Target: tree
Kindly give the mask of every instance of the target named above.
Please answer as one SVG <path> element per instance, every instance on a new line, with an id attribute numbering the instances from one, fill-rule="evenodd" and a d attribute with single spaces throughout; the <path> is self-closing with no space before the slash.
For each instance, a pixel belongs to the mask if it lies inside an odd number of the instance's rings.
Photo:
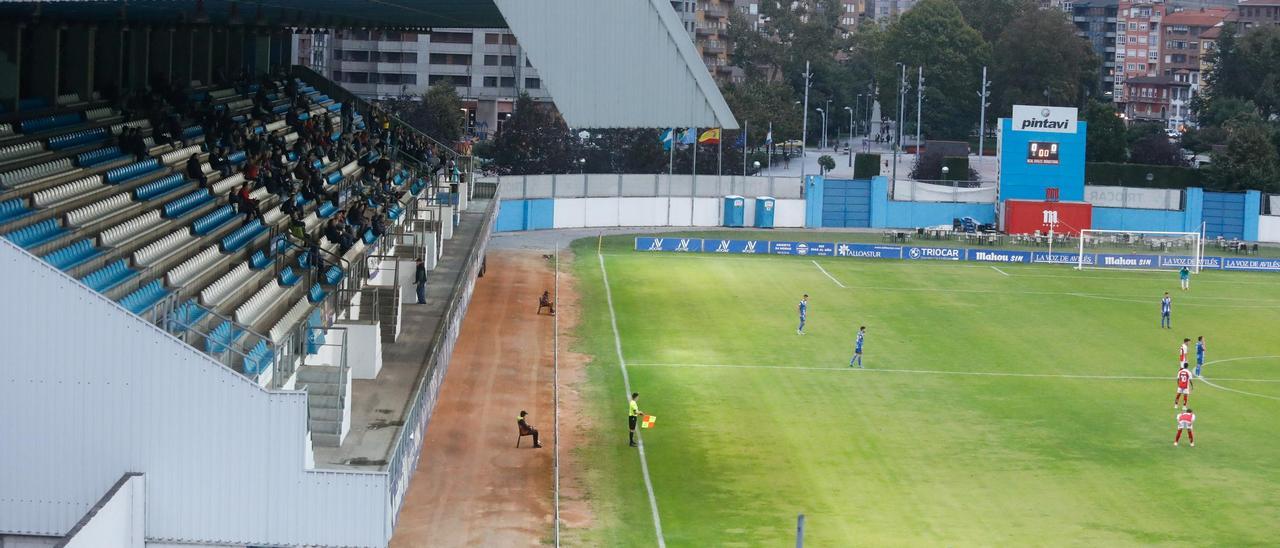
<path id="1" fill-rule="evenodd" d="M 1123 121 L 1119 116 L 1112 103 L 1104 103 L 1100 101 L 1091 101 L 1085 110 L 1085 119 L 1087 123 L 1087 139 L 1086 162 L 1123 162 L 1126 157 L 1126 129 Z"/>
<path id="2" fill-rule="evenodd" d="M 1275 60 L 1280 59 L 1280 27 L 1273 25 L 1260 25 L 1250 29 L 1241 36 L 1235 36 L 1236 25 L 1229 23 L 1224 26 L 1215 48 L 1207 57 L 1213 68 L 1206 76 L 1209 109 L 1216 101 L 1232 98 L 1254 102 L 1265 120 L 1274 114 L 1280 114 L 1280 64 Z"/>
<path id="3" fill-rule="evenodd" d="M 829 155 L 822 155 L 818 160 L 818 164 L 821 170 L 821 175 L 831 171 L 835 169 L 835 162 L 833 158 Z"/>
<path id="4" fill-rule="evenodd" d="M 1148 135 L 1140 139 L 1130 147 L 1129 158 L 1131 163 L 1149 165 L 1186 166 L 1187 163 L 1178 146 L 1172 143 L 1169 138 L 1161 133 Z"/>
<path id="5" fill-rule="evenodd" d="M 979 32 L 988 43 L 994 44 L 1011 22 L 1028 13 L 1038 11 L 1036 6 L 1031 0 L 956 0 L 957 6 L 967 23 Z"/>
<path id="6" fill-rule="evenodd" d="M 1240 115 L 1228 122 L 1225 127 L 1229 135 L 1225 148 L 1212 154 L 1211 177 L 1218 187 L 1231 190 L 1242 190 L 1255 189 L 1270 192 L 1280 191 L 1280 156 L 1272 139 L 1272 129 L 1256 116 Z"/>
<path id="7" fill-rule="evenodd" d="M 514 111 L 497 134 L 494 149 L 494 165 L 500 174 L 546 174 L 576 171 L 574 154 L 576 137 L 571 136 L 565 123 L 549 104 L 536 103 L 526 94 L 522 94 L 517 100 Z"/>
<path id="8" fill-rule="evenodd" d="M 785 83 L 750 80 L 743 83 L 725 85 L 722 91 L 727 103 L 740 124 L 748 127 L 748 145 L 755 147 L 764 143 L 770 124 L 772 124 L 775 142 L 781 142 L 792 139 L 798 139 L 801 132 L 801 107 L 794 104 L 796 100 L 793 90 Z"/>
<path id="9" fill-rule="evenodd" d="M 998 113 L 1008 113 L 1014 104 L 1080 105 L 1087 91 L 1096 96 L 1098 60 L 1088 42 L 1077 36 L 1075 29 L 1061 11 L 1036 9 L 1028 11 L 1014 19 L 1003 31 L 993 48 L 994 64 L 994 104 Z"/>
<path id="10" fill-rule="evenodd" d="M 903 63 L 912 68 L 925 66 L 925 89 L 922 134 L 931 139 L 953 138 L 965 140 L 976 126 L 980 105 L 975 95 L 980 87 L 981 67 L 990 60 L 990 49 L 978 32 L 968 25 L 952 0 L 922 0 L 892 24 L 887 32 L 884 54 L 878 65 L 881 104 L 897 110 L 896 94 L 899 70 L 894 63 Z M 908 70 L 908 83 L 914 87 L 915 70 Z M 914 112 L 915 101 L 910 97 L 907 112 Z"/>
<path id="11" fill-rule="evenodd" d="M 384 101 L 384 105 L 391 112 L 418 130 L 444 143 L 452 143 L 460 139 L 464 130 L 464 120 L 461 101 L 452 84 L 440 83 L 432 86 L 416 100 L 409 98 L 403 98 Z"/>

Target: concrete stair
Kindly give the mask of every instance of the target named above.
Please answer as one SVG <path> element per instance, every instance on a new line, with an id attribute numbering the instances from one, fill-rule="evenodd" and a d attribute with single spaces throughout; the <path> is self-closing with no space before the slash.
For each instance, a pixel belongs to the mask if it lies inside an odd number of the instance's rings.
<path id="1" fill-rule="evenodd" d="M 314 446 L 336 447 L 340 445 L 343 411 L 343 393 L 345 385 L 344 373 L 341 368 L 332 366 L 301 366 L 297 373 L 297 385 L 299 389 L 305 389 L 308 394 L 309 426 Z"/>
<path id="2" fill-rule="evenodd" d="M 384 344 L 396 341 L 395 327 L 397 311 L 396 306 L 397 289 L 381 287 L 365 287 L 366 294 L 361 300 L 359 315 L 361 319 L 372 321 L 375 317 L 380 321 L 381 339 Z M 379 305 L 375 315 L 374 306 L 375 299 Z M 376 299 L 367 293 L 377 292 Z M 408 275 L 412 276 L 412 271 Z"/>

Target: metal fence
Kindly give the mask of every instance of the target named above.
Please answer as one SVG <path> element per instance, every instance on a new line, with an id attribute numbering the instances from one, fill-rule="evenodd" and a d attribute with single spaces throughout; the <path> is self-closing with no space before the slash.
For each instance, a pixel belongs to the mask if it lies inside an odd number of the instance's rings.
<path id="1" fill-rule="evenodd" d="M 645 174 L 564 174 L 560 175 L 531 175 L 482 178 L 477 181 L 481 184 L 498 183 L 500 199 L 528 199 L 606 197 L 716 197 L 735 195 L 748 197 L 769 196 L 780 199 L 798 199 L 803 197 L 803 186 L 799 177 L 779 177 Z"/>

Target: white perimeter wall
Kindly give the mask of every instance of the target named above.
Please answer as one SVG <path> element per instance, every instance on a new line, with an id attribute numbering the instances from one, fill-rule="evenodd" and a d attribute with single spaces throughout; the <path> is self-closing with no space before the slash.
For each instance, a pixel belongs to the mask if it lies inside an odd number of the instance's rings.
<path id="1" fill-rule="evenodd" d="M 609 197 L 605 198 L 555 198 L 553 221 L 555 228 L 680 226 L 699 227 L 714 227 L 722 225 L 723 198 L 655 197 Z M 780 200 L 775 201 L 774 227 L 803 227 L 805 209 L 804 200 Z M 748 198 L 746 210 L 746 225 L 751 226 L 754 219 L 754 199 Z"/>
<path id="2" fill-rule="evenodd" d="M 1270 215 L 1260 215 L 1258 218 L 1258 240 L 1264 242 L 1280 242 L 1280 216 Z"/>
<path id="3" fill-rule="evenodd" d="M 304 392 L 269 392 L 7 242 L 0 239 L 0 346 L 4 352 L 0 370 L 0 534 L 65 535 L 127 471 L 145 474 L 147 495 L 146 535 L 149 541 L 252 545 L 319 545 L 384 546 L 389 537 L 387 474 L 306 470 L 307 401 Z"/>

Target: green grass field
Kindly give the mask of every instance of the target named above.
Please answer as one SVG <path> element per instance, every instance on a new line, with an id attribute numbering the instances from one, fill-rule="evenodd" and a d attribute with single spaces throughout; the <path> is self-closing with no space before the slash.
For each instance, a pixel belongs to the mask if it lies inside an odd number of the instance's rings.
<path id="1" fill-rule="evenodd" d="M 665 541 L 670 546 L 786 546 L 794 544 L 796 515 L 804 513 L 809 546 L 1275 545 L 1280 527 L 1280 276 L 1214 272 L 1197 275 L 1190 293 L 1177 292 L 1176 273 L 1085 271 L 1053 266 L 988 266 L 969 263 L 913 262 L 827 258 L 651 254 L 631 252 L 631 237 L 577 241 L 573 269 L 584 308 L 576 349 L 593 356 L 584 389 L 598 427 L 586 446 L 573 449 L 588 466 L 585 488 L 596 513 L 592 527 L 566 532 L 567 544 L 584 546 L 652 546 L 658 542 L 637 450 L 626 447 L 625 393 L 597 250 L 602 251 L 631 389 L 641 392 L 641 409 L 659 418 L 657 428 L 643 431 L 647 463 Z M 1210 364 L 1190 399 L 1197 416 L 1197 447 L 1173 447 L 1176 350 L 1182 337 L 1206 336 Z M 868 325 L 865 371 L 847 367 L 856 326 Z M 1158 329 L 1158 299 L 1166 289 L 1174 294 L 1174 330 Z M 803 292 L 810 295 L 808 335 L 796 335 L 796 304 Z"/>

